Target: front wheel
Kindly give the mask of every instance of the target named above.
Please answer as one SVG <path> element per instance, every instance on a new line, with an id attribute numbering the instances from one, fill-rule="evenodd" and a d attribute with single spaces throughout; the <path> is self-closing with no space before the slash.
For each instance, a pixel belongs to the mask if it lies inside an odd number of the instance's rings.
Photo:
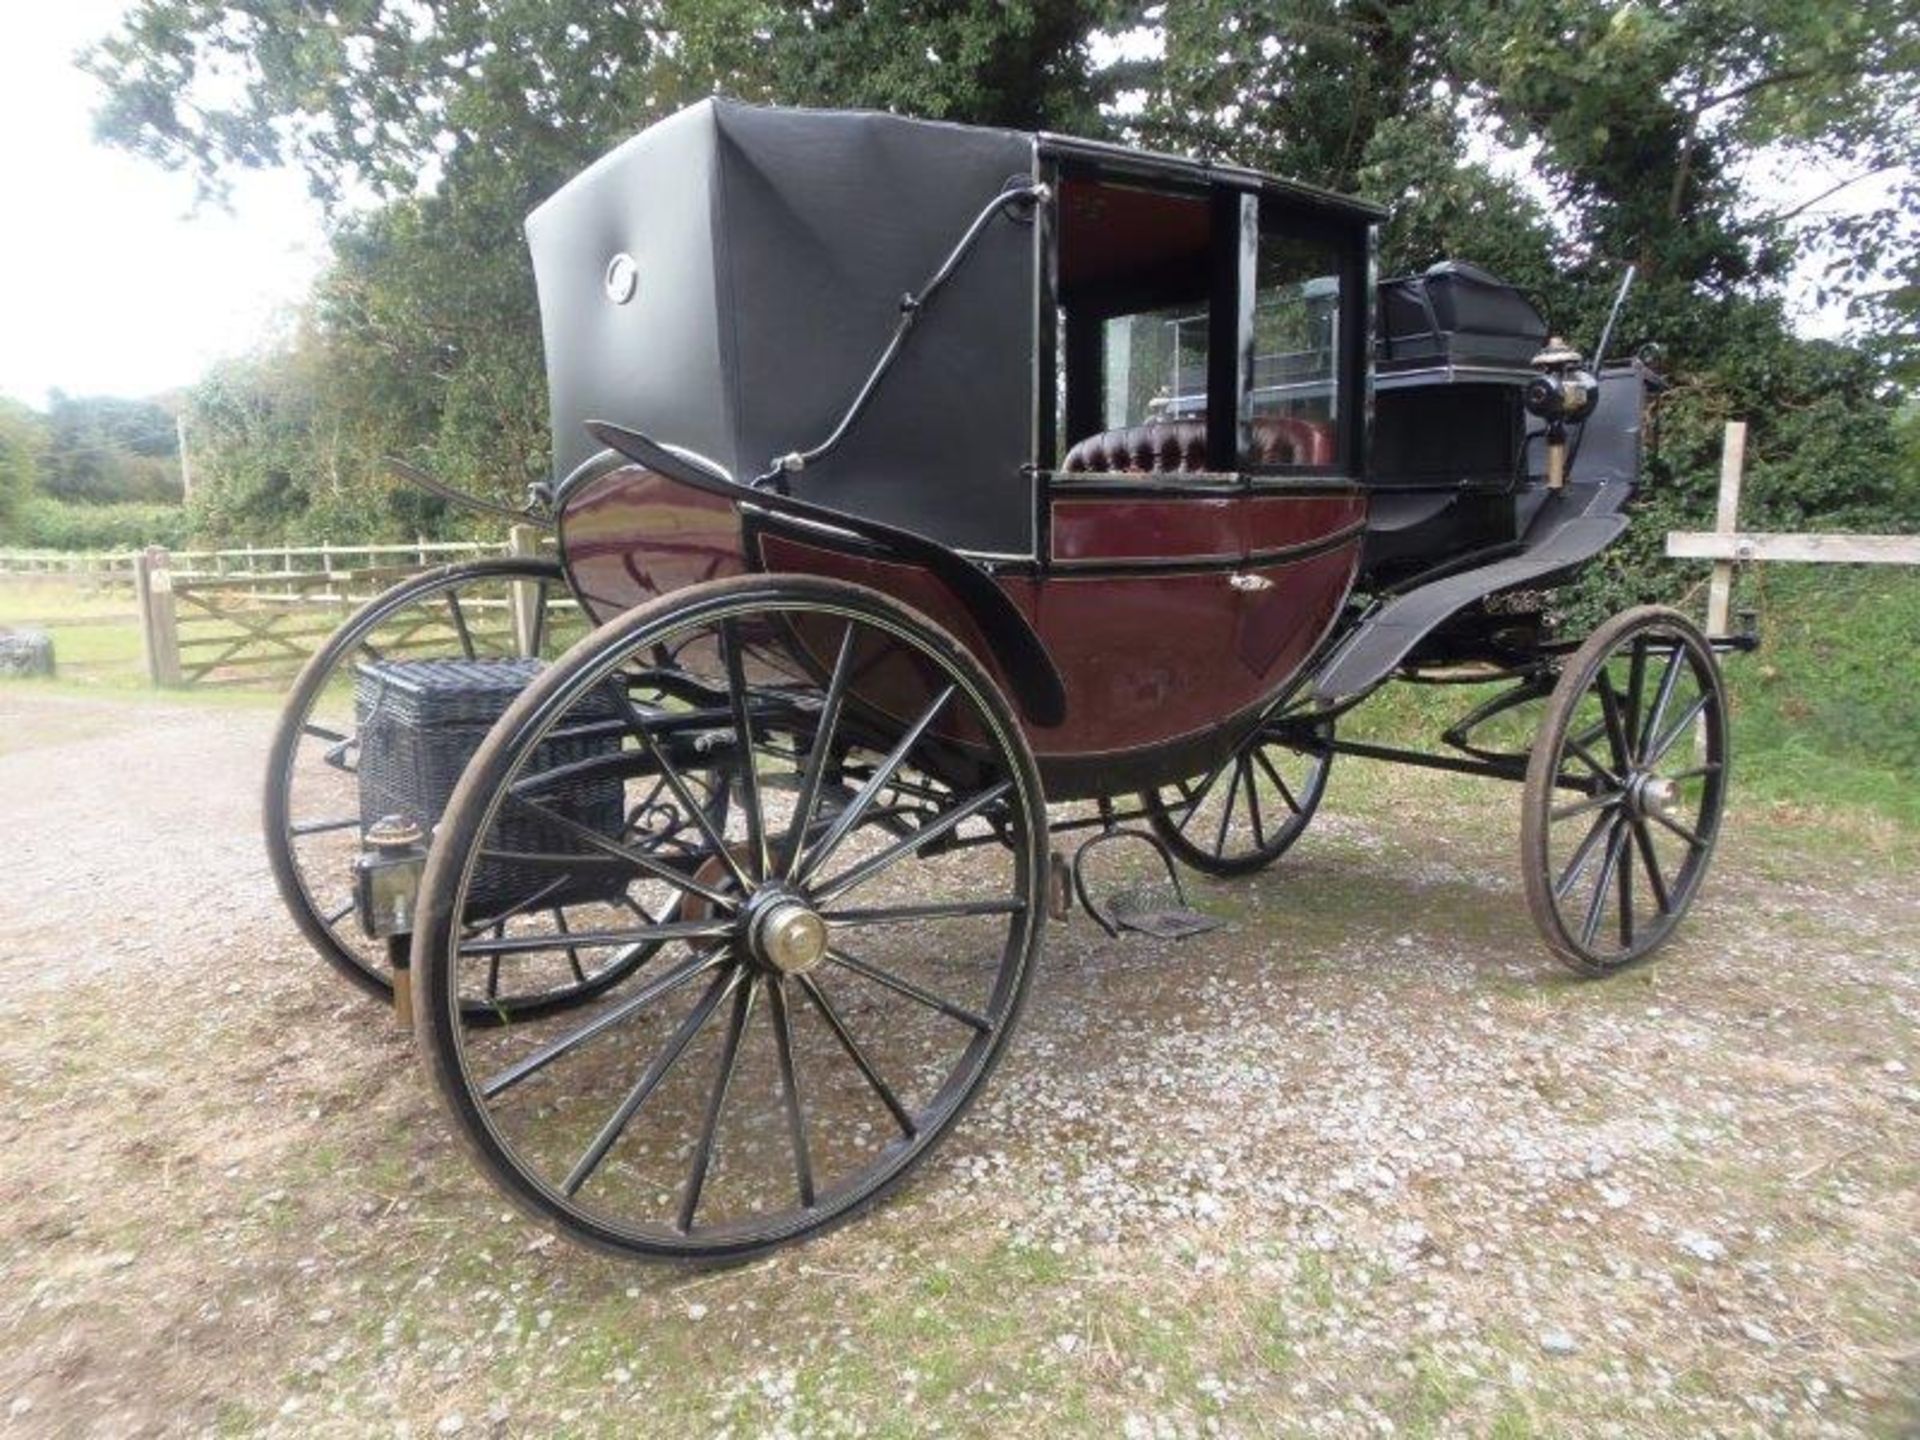
<path id="1" fill-rule="evenodd" d="M 455 790 L 426 867 L 413 955 L 417 1024 L 438 1090 L 485 1171 L 510 1197 L 573 1237 L 634 1256 L 736 1261 L 813 1233 L 863 1208 L 903 1178 L 954 1124 L 1002 1054 L 1026 991 L 1043 930 L 1047 832 L 1039 775 L 1011 710 L 977 662 L 934 624 L 871 590 L 805 577 L 755 576 L 691 587 L 607 623 L 536 680 L 494 726 Z M 544 944 L 596 951 L 649 947 L 647 962 L 576 1012 L 486 1027 L 464 1007 L 501 949 L 461 926 L 466 893 L 487 861 L 618 879 L 632 912 L 594 932 L 547 936 Z M 677 753 L 730 757 L 734 799 L 722 821 L 687 807 L 706 835 L 701 864 L 677 863 L 576 818 L 567 800 L 584 786 L 678 785 Z M 591 733 L 603 748 L 587 760 L 552 765 L 550 736 Z"/>
<path id="2" fill-rule="evenodd" d="M 1713 647 L 1690 621 L 1671 608 L 1641 607 L 1617 615 L 1600 626 L 1566 664 L 1551 697 L 1530 757 L 1523 801 L 1522 870 L 1530 912 L 1550 950 L 1583 975 L 1607 974 L 1644 960 L 1669 939 L 1699 891 L 1715 846 L 1727 788 L 1728 707 Z"/>

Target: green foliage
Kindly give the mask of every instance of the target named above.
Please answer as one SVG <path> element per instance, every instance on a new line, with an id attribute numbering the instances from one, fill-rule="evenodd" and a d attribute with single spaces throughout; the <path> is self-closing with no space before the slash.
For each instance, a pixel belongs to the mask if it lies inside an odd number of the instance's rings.
<path id="1" fill-rule="evenodd" d="M 176 548 L 186 546 L 191 532 L 188 512 L 177 504 L 141 502 L 77 503 L 42 495 L 33 497 L 22 506 L 16 537 L 8 542 L 24 547 L 69 550 L 129 550 L 155 544 Z"/>
<path id="2" fill-rule="evenodd" d="M 1743 661 L 1736 689 L 1738 734 L 1744 747 L 1761 752 L 1801 752 L 1838 757 L 1874 766 L 1889 774 L 1910 776 L 1920 768 L 1920 695 L 1912 681 L 1920 672 L 1920 574 L 1894 567 L 1824 566 L 1816 568 L 1754 568 L 1741 577 L 1738 601 L 1756 610 L 1763 635 L 1763 650 Z"/>
<path id="3" fill-rule="evenodd" d="M 191 400 L 196 452 L 195 523 L 210 535 L 398 536 L 467 523 L 384 480 L 380 457 L 402 453 L 463 487 L 516 501 L 548 459 L 537 315 L 520 225 L 525 212 L 614 142 L 708 92 L 800 104 L 871 106 L 969 122 L 1123 135 L 1170 149 L 1228 156 L 1390 204 L 1381 257 L 1388 273 L 1449 256 L 1475 260 L 1546 297 L 1558 330 L 1589 345 L 1626 260 L 1642 271 L 1614 353 L 1659 340 L 1676 385 L 1663 407 L 1660 463 L 1635 528 L 1570 601 L 1577 618 L 1630 599 L 1670 594 L 1691 577 L 1659 556 L 1662 531 L 1710 519 L 1722 422 L 1739 415 L 1753 424 L 1746 522 L 1790 528 L 1914 528 L 1920 516 L 1920 430 L 1898 421 L 1884 393 L 1910 355 L 1920 291 L 1920 196 L 1909 186 L 1868 210 L 1768 210 L 1756 188 L 1762 155 L 1851 177 L 1920 160 L 1919 24 L 1902 0 L 1811 7 L 1798 0 L 1509 0 L 1197 0 L 1161 7 L 1102 0 L 651 0 L 612 6 L 580 0 L 351 0 L 322 8 L 297 0 L 141 0 L 84 63 L 108 88 L 98 127 L 107 140 L 190 172 L 213 194 L 237 167 L 294 164 L 326 200 L 372 194 L 379 207 L 338 223 L 331 268 L 284 346 L 211 375 Z M 1857 297 L 1867 340 L 1857 350 L 1796 340 L 1782 313 L 1782 278 L 1797 260 L 1823 266 Z M 1096 67 L 1093 38 L 1146 25 L 1165 42 L 1160 57 Z"/>
<path id="4" fill-rule="evenodd" d="M 28 408 L 13 401 L 0 398 L 0 543 L 22 543 L 17 538 L 23 519 L 23 511 L 30 500 L 46 445 L 45 426 L 42 418 Z"/>
<path id="5" fill-rule="evenodd" d="M 103 397 L 70 397 L 55 390 L 45 420 L 46 445 L 37 470 L 37 488 L 58 499 L 89 503 L 177 501 L 181 492 L 177 437 L 173 412 L 153 401 Z"/>

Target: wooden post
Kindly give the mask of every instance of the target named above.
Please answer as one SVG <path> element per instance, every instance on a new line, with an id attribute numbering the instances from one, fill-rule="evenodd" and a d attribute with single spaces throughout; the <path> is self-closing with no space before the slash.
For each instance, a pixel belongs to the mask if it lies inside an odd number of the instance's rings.
<path id="1" fill-rule="evenodd" d="M 1716 512 L 1715 533 L 1726 535 L 1737 534 L 1739 501 L 1744 466 L 1747 426 L 1744 421 L 1730 421 L 1726 426 Z M 1707 634 L 1712 636 L 1729 634 L 1731 591 L 1734 573 L 1734 561 L 1727 559 L 1714 562 L 1711 575 L 1707 611 Z"/>
<path id="2" fill-rule="evenodd" d="M 138 555 L 135 562 L 135 583 L 142 630 L 142 649 L 150 682 L 156 686 L 173 687 L 182 684 L 177 617 L 167 550 L 152 545 Z"/>
<path id="3" fill-rule="evenodd" d="M 535 651 L 538 608 L 541 602 L 540 588 L 536 582 L 516 581 L 511 584 L 509 606 L 516 653 L 522 656 L 532 656 Z M 534 526 L 517 523 L 508 529 L 507 554 L 516 557 L 532 557 L 538 553 L 538 532 Z"/>

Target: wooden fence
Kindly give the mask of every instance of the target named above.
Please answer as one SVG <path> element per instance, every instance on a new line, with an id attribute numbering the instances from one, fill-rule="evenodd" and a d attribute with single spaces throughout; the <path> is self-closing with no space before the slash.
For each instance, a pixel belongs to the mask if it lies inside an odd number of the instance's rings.
<path id="1" fill-rule="evenodd" d="M 539 553 L 539 532 L 530 526 L 513 526 L 506 543 L 418 543 L 411 545 L 308 546 L 174 553 L 153 546 L 134 559 L 135 594 L 141 623 L 142 650 L 149 678 L 158 686 L 234 684 L 287 677 L 320 647 L 352 610 L 409 576 L 435 565 L 494 555 L 533 555 Z M 476 626 L 492 620 L 509 635 L 525 628 L 504 603 L 501 616 L 475 615 Z M 394 648 L 407 649 L 407 637 L 401 637 Z"/>
<path id="2" fill-rule="evenodd" d="M 1745 462 L 1747 427 L 1744 421 L 1726 424 L 1716 509 L 1716 529 L 1710 532 L 1668 532 L 1665 552 L 1671 557 L 1713 560 L 1707 608 L 1707 633 L 1717 635 L 1728 632 L 1735 563 L 1763 561 L 1788 562 L 1920 565 L 1920 536 L 1831 533 L 1756 533 L 1739 531 L 1738 515 Z"/>

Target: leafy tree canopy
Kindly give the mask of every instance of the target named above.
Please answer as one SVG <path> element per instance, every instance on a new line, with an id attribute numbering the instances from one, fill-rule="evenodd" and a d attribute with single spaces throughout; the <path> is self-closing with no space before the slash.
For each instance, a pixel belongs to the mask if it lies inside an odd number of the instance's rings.
<path id="1" fill-rule="evenodd" d="M 1752 417 L 1756 513 L 1822 520 L 1897 512 L 1901 458 L 1888 382 L 1913 373 L 1919 300 L 1920 20 L 1907 0 L 1856 0 L 1843 8 L 1776 0 L 1189 0 L 1167 7 L 1080 0 L 287 0 L 142 0 L 84 62 L 106 85 L 102 137 L 194 175 L 211 196 L 238 167 L 293 164 L 338 214 L 333 263 L 288 347 L 220 370 L 195 397 L 200 426 L 218 434 L 201 509 L 208 525 L 335 524 L 400 532 L 439 520 L 428 502 L 394 496 L 376 479 L 379 455 L 408 449 L 454 482 L 513 498 L 545 467 L 544 395 L 532 285 L 519 228 L 524 214 L 595 155 L 657 118 L 711 91 L 785 103 L 871 106 L 954 120 L 1120 135 L 1168 148 L 1220 154 L 1391 203 L 1382 256 L 1391 270 L 1468 257 L 1546 295 L 1561 330 L 1589 342 L 1627 260 L 1643 275 L 1620 338 L 1664 344 L 1677 384 L 1668 406 L 1661 507 L 1697 515 L 1708 502 L 1719 422 L 1736 413 Z M 1864 346 L 1797 341 L 1784 317 L 1784 278 L 1798 262 L 1853 299 Z M 1779 166 L 1822 167 L 1853 186 L 1769 207 L 1765 176 Z M 1149 59 L 1099 63 L 1101 35 L 1152 35 Z M 1646 556 L 1621 572 L 1623 588 L 1655 584 Z M 1898 176 L 1879 204 L 1853 202 Z"/>

